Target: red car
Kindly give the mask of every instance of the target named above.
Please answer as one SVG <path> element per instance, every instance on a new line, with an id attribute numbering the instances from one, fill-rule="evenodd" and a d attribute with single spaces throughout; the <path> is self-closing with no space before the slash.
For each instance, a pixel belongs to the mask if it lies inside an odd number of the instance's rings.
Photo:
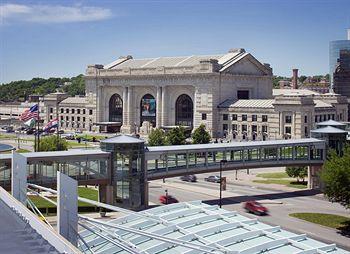
<path id="1" fill-rule="evenodd" d="M 179 201 L 174 197 L 170 195 L 163 195 L 159 197 L 159 201 L 163 204 L 167 204 L 178 203 Z"/>
<path id="2" fill-rule="evenodd" d="M 253 213 L 257 215 L 261 215 L 268 214 L 268 209 L 258 202 L 256 201 L 247 201 L 244 205 L 244 209 L 248 212 Z"/>

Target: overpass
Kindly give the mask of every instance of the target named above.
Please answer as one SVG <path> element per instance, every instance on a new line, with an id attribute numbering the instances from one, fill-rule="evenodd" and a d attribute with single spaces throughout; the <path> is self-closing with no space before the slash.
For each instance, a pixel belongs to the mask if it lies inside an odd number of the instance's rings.
<path id="1" fill-rule="evenodd" d="M 324 163 L 325 153 L 325 142 L 314 138 L 309 138 L 305 139 L 285 140 L 256 141 L 250 142 L 238 142 L 190 145 L 148 147 L 145 154 L 145 158 L 147 162 L 147 180 L 152 180 L 178 176 L 189 174 L 194 174 L 216 172 L 220 170 L 220 162 L 225 160 L 225 165 L 221 168 L 224 171 L 253 168 L 275 167 L 288 166 L 319 166 Z"/>
<path id="2" fill-rule="evenodd" d="M 10 189 L 11 167 L 15 160 L 22 160 L 23 169 L 27 171 L 27 182 L 49 187 L 56 187 L 57 170 L 77 180 L 79 185 L 100 185 L 100 199 L 106 202 L 128 208 L 139 209 L 146 207 L 148 203 L 148 181 L 190 174 L 206 173 L 219 171 L 221 162 L 226 162 L 222 169 L 223 171 L 254 168 L 290 166 L 309 166 L 309 183 L 317 183 L 316 171 L 320 169 L 326 156 L 326 141 L 312 138 L 289 140 L 279 140 L 223 143 L 169 146 L 144 147 L 144 141 L 130 136 L 121 135 L 101 141 L 101 150 L 76 150 L 53 152 L 24 153 L 19 157 L 9 154 L 0 154 L 0 184 L 7 189 Z M 317 184 L 313 184 L 309 187 L 317 187 Z"/>

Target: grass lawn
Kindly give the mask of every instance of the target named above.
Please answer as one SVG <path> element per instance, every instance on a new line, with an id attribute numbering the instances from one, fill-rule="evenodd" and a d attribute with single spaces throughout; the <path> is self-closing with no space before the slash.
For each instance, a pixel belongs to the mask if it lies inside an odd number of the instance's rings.
<path id="1" fill-rule="evenodd" d="M 82 197 L 96 201 L 98 200 L 98 191 L 95 189 L 82 187 L 78 187 L 78 194 L 81 198 Z M 30 198 L 38 208 L 47 208 L 56 207 L 55 205 L 51 203 L 40 197 L 36 196 L 31 196 Z M 78 202 L 79 207 L 92 207 L 94 206 L 83 202 Z M 51 199 L 55 201 L 56 201 L 56 198 Z"/>
<path id="2" fill-rule="evenodd" d="M 290 216 L 310 222 L 321 225 L 337 229 L 343 230 L 347 228 L 349 228 L 346 230 L 349 230 L 350 222 L 350 217 L 346 217 L 332 214 L 314 213 L 292 213 L 288 215 Z"/>
<path id="3" fill-rule="evenodd" d="M 264 180 L 253 180 L 253 182 L 267 184 L 277 184 L 284 185 L 288 187 L 291 187 L 299 189 L 306 189 L 307 187 L 307 182 L 304 182 L 304 184 L 301 182 L 291 181 L 287 179 L 266 179 Z"/>
<path id="4" fill-rule="evenodd" d="M 289 178 L 289 177 L 286 172 L 273 172 L 271 173 L 265 173 L 257 174 L 257 177 L 268 178 L 274 178 L 272 179 L 279 178 Z"/>
<path id="5" fill-rule="evenodd" d="M 89 144 L 85 144 L 85 142 L 77 143 L 79 142 L 68 141 L 68 146 L 69 148 L 78 147 L 83 147 L 81 148 L 87 147 L 91 147 L 91 145 Z"/>

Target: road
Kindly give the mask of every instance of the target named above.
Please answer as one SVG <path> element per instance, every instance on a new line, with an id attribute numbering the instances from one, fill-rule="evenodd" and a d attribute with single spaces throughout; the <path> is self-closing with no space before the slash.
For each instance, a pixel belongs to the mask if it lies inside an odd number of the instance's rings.
<path id="1" fill-rule="evenodd" d="M 264 189 L 249 186 L 239 185 L 228 183 L 227 190 L 223 192 L 223 208 L 232 211 L 237 211 L 251 218 L 257 218 L 261 221 L 271 225 L 279 225 L 288 230 L 299 233 L 304 233 L 316 239 L 329 243 L 335 243 L 339 246 L 344 248 L 350 251 L 350 238 L 342 235 L 338 232 L 330 228 L 307 222 L 289 216 L 290 213 L 299 212 L 306 212 L 329 213 L 341 215 L 349 217 L 349 212 L 344 208 L 338 204 L 328 202 L 320 195 L 316 191 L 303 190 L 299 190 L 292 192 L 288 192 Z M 166 179 L 165 184 L 160 180 L 150 182 L 149 195 L 150 202 L 159 205 L 158 199 L 160 195 L 164 195 L 166 188 L 168 190 L 168 194 L 176 197 L 180 202 L 197 200 L 201 200 L 208 204 L 215 205 L 219 204 L 219 184 L 204 182 L 204 177 L 209 174 L 197 175 L 199 181 L 195 183 L 183 182 L 176 178 Z M 268 216 L 258 216 L 245 213 L 242 207 L 242 203 L 248 200 L 260 200 L 268 208 L 270 212 Z"/>

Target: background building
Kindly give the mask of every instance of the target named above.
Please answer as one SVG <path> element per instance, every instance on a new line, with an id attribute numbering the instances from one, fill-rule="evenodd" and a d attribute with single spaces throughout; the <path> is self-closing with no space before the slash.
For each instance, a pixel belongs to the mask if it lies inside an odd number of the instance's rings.
<path id="1" fill-rule="evenodd" d="M 329 56 L 330 78 L 331 88 L 333 88 L 334 84 L 334 80 L 333 76 L 336 69 L 338 65 L 338 60 L 340 56 L 340 51 L 343 50 L 350 50 L 350 29 L 348 29 L 347 32 L 348 33 L 347 38 L 348 36 L 347 40 L 341 40 L 331 41 L 329 47 Z"/>

